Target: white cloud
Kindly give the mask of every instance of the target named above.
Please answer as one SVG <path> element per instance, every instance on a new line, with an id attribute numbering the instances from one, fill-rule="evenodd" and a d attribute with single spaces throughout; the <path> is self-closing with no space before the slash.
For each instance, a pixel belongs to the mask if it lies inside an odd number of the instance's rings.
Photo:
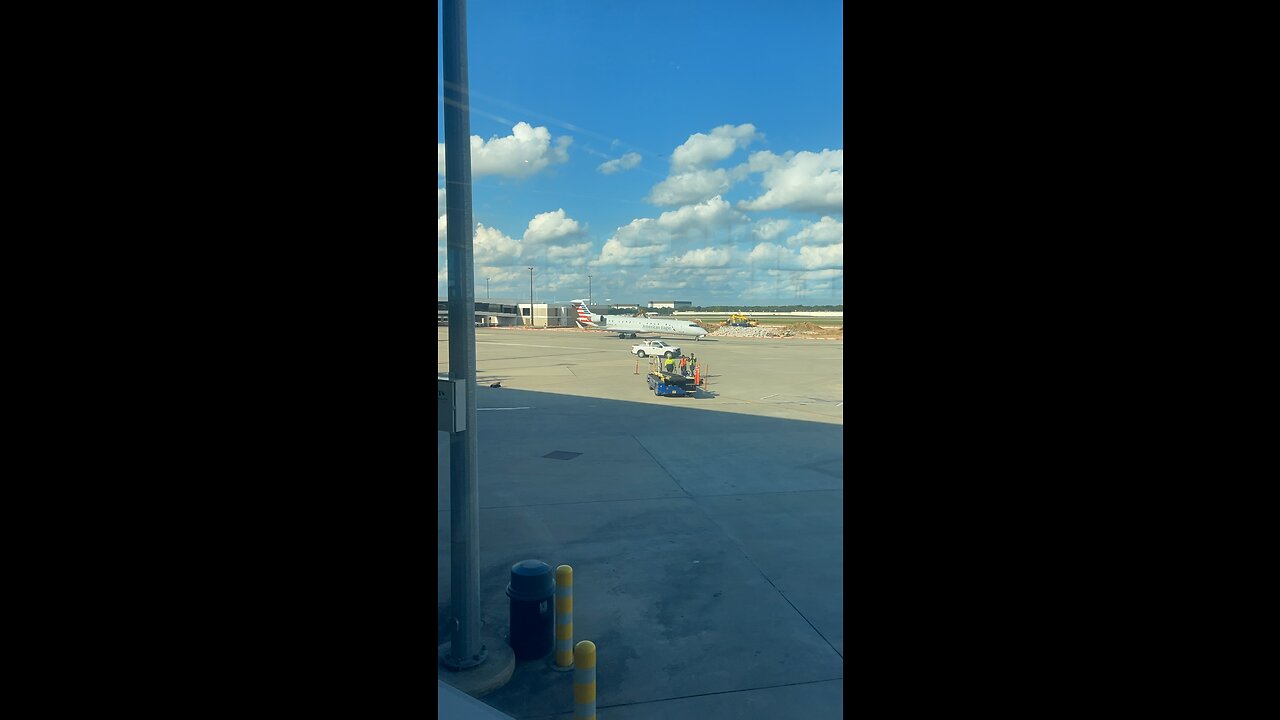
<path id="1" fill-rule="evenodd" d="M 605 266 L 627 266 L 650 265 L 654 264 L 654 258 L 665 250 L 665 245 L 658 244 L 640 245 L 626 245 L 615 237 L 606 241 L 602 249 L 597 264 Z"/>
<path id="2" fill-rule="evenodd" d="M 533 127 L 524 122 L 519 122 L 512 129 L 512 134 L 504 137 L 493 136 L 487 142 L 477 135 L 471 136 L 470 141 L 472 178 L 477 178 L 487 175 L 498 175 L 520 178 L 531 176 L 552 164 L 567 162 L 569 158 L 567 150 L 573 139 L 567 136 L 559 136 L 553 145 L 550 132 L 546 127 Z M 438 143 L 438 173 L 442 178 L 445 174 L 445 143 Z"/>
<path id="3" fill-rule="evenodd" d="M 484 266 L 476 265 L 477 288 L 481 287 L 479 283 L 483 283 L 487 277 L 491 288 L 498 285 L 516 282 L 527 281 L 528 277 L 527 271 L 509 266 L 503 267 L 488 265 Z"/>
<path id="4" fill-rule="evenodd" d="M 843 213 L 843 150 L 824 150 L 820 153 L 804 151 L 788 156 L 778 157 L 767 151 L 753 154 L 749 160 L 751 168 L 763 172 L 762 185 L 766 190 L 762 195 L 752 200 L 739 202 L 738 207 L 748 210 L 770 210 L 782 208 L 805 211 Z"/>
<path id="5" fill-rule="evenodd" d="M 747 261 L 762 269 L 772 269 L 776 268 L 793 269 L 798 266 L 798 257 L 796 252 L 768 242 L 757 244 L 747 256 Z"/>
<path id="6" fill-rule="evenodd" d="M 621 245 L 627 247 L 638 247 L 651 245 L 667 241 L 670 237 L 669 233 L 659 227 L 656 221 L 651 218 L 637 218 L 627 225 L 618 228 L 611 240 L 615 240 Z"/>
<path id="7" fill-rule="evenodd" d="M 446 192 L 444 188 L 438 188 L 438 216 L 446 215 L 447 211 L 446 202 Z"/>
<path id="8" fill-rule="evenodd" d="M 729 248 L 723 247 L 706 247 L 687 252 L 679 258 L 674 259 L 674 264 L 683 268 L 721 268 L 726 266 L 731 262 L 733 254 Z M 708 278 L 703 277 L 704 282 Z"/>
<path id="9" fill-rule="evenodd" d="M 748 160 L 745 164 L 750 173 L 761 173 L 778 168 L 783 167 L 797 154 L 793 151 L 788 151 L 779 156 L 769 151 L 762 151 L 750 154 Z"/>
<path id="10" fill-rule="evenodd" d="M 474 236 L 473 255 L 474 265 L 478 266 L 482 264 L 495 265 L 505 265 L 515 263 L 521 256 L 521 243 L 507 236 L 495 228 L 487 227 L 481 224 L 477 224 Z"/>
<path id="11" fill-rule="evenodd" d="M 799 265 L 808 270 L 831 269 L 843 267 L 843 242 L 834 245 L 822 246 L 808 246 L 800 248 Z"/>
<path id="12" fill-rule="evenodd" d="M 441 214 L 438 219 L 438 243 L 447 243 L 447 215 Z"/>
<path id="13" fill-rule="evenodd" d="M 604 174 L 611 174 L 623 170 L 628 170 L 637 166 L 641 161 L 641 156 L 637 153 L 633 152 L 629 152 L 619 158 L 607 161 L 598 166 L 597 170 Z"/>
<path id="14" fill-rule="evenodd" d="M 689 282 L 684 280 L 676 281 L 663 277 L 665 278 L 647 278 L 637 281 L 636 286 L 637 290 L 663 290 L 684 289 L 689 286 Z"/>
<path id="15" fill-rule="evenodd" d="M 770 241 L 784 232 L 790 225 L 791 221 L 788 219 L 770 219 L 756 223 L 752 231 L 757 237 L 764 241 Z"/>
<path id="16" fill-rule="evenodd" d="M 793 247 L 800 246 L 818 246 L 829 245 L 843 242 L 843 222 L 828 216 L 823 216 L 819 222 L 808 224 L 798 233 L 787 239 L 787 244 Z"/>
<path id="17" fill-rule="evenodd" d="M 573 245 L 557 246 L 551 246 L 547 248 L 546 253 L 547 260 L 560 266 L 581 267 L 588 261 L 591 247 L 590 241 Z"/>
<path id="18" fill-rule="evenodd" d="M 575 220 L 566 216 L 565 212 L 563 208 L 550 212 L 541 213 L 531 219 L 523 236 L 523 240 L 528 244 L 553 242 L 556 240 L 577 235 L 582 232 L 579 223 Z"/>
<path id="19" fill-rule="evenodd" d="M 652 204 L 669 206 L 700 202 L 725 193 L 732 185 L 725 169 L 697 170 L 671 175 L 653 187 L 646 200 Z"/>
<path id="20" fill-rule="evenodd" d="M 598 262 L 605 265 L 624 265 L 655 264 L 656 258 L 678 255 L 683 251 L 674 246 L 700 240 L 723 239 L 731 226 L 743 222 L 745 218 L 717 195 L 703 203 L 689 205 L 661 214 L 659 218 L 639 218 L 617 229 L 601 250 Z"/>
<path id="21" fill-rule="evenodd" d="M 729 157 L 735 150 L 748 147 L 753 140 L 763 139 L 763 135 L 756 132 L 755 127 L 749 123 L 736 126 L 727 124 L 714 128 L 710 134 L 696 133 L 692 135 L 672 152 L 671 165 L 673 172 L 682 172 L 705 167 Z"/>
<path id="22" fill-rule="evenodd" d="M 690 232 L 705 234 L 743 220 L 743 216 L 735 210 L 718 195 L 702 203 L 682 207 L 676 210 L 662 213 L 657 221 L 658 226 L 677 234 Z"/>
<path id="23" fill-rule="evenodd" d="M 747 261 L 754 264 L 758 269 L 768 271 L 772 274 L 775 269 L 792 271 L 799 270 L 829 270 L 843 267 L 843 242 L 832 245 L 801 247 L 798 252 L 772 243 L 760 243 L 748 254 Z"/>

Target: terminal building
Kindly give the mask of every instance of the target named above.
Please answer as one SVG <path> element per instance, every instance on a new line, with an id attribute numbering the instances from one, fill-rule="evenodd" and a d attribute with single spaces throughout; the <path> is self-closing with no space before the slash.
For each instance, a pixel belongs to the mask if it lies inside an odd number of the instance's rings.
<path id="1" fill-rule="evenodd" d="M 668 308 L 677 310 L 692 309 L 692 301 L 680 301 L 676 300 L 664 301 L 654 301 L 652 300 L 648 302 L 648 308 Z"/>
<path id="2" fill-rule="evenodd" d="M 474 304 L 474 321 L 485 326 L 504 327 L 530 326 L 530 303 L 512 299 L 491 298 L 482 300 L 478 298 Z M 576 312 L 570 303 L 533 303 L 532 308 L 532 327 L 575 327 Z M 448 325 L 448 297 L 438 296 L 438 325 Z"/>

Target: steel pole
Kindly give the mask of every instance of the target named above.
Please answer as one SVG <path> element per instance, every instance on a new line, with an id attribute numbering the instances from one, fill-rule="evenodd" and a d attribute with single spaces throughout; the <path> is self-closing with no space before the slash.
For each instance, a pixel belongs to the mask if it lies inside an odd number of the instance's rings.
<path id="1" fill-rule="evenodd" d="M 487 649 L 480 641 L 480 612 L 477 438 L 475 392 L 475 308 L 473 268 L 473 227 L 465 0 L 442 0 L 442 18 L 447 226 L 447 251 L 449 314 L 449 378 L 464 381 L 466 424 L 464 431 L 450 434 L 451 570 L 451 613 L 455 622 L 450 651 L 445 658 L 446 665 L 457 670 L 481 664 L 487 658 Z"/>

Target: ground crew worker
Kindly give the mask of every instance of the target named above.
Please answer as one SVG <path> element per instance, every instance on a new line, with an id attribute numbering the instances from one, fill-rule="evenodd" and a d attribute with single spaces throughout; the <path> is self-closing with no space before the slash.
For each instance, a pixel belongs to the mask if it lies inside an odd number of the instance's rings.
<path id="1" fill-rule="evenodd" d="M 668 372 L 674 372 L 674 364 L 675 362 L 673 358 L 667 358 L 664 362 L 664 370 Z"/>
<path id="2" fill-rule="evenodd" d="M 696 355 L 691 353 L 688 357 L 689 357 L 689 366 L 691 373 L 696 371 Z"/>
<path id="3" fill-rule="evenodd" d="M 689 376 L 688 367 L 688 360 L 686 356 L 681 356 L 679 364 L 680 372 L 682 376 Z"/>

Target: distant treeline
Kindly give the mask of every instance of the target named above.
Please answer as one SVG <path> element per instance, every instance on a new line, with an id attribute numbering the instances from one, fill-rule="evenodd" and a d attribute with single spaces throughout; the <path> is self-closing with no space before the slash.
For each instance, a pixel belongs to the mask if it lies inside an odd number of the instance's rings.
<path id="1" fill-rule="evenodd" d="M 681 309 L 681 312 L 693 311 L 700 312 L 742 312 L 747 314 L 756 313 L 763 314 L 773 312 L 839 311 L 843 312 L 843 304 L 839 305 L 818 305 L 814 306 L 798 305 L 752 306 L 737 305 L 733 306 L 696 306 L 686 309 Z M 669 308 L 640 308 L 648 312 L 663 314 L 670 314 L 674 311 Z M 635 309 L 610 308 L 609 314 L 636 313 Z"/>

